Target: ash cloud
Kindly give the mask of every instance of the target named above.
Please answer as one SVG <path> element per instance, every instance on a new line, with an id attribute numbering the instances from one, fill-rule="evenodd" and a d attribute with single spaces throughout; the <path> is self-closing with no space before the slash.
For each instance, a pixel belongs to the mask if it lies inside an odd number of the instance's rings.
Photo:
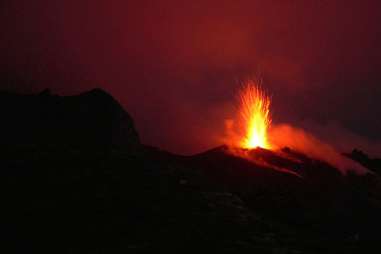
<path id="1" fill-rule="evenodd" d="M 252 1 L 216 1 L 212 0 L 183 2 L 170 0 L 162 1 L 124 1 L 120 0 L 83 2 L 50 0 L 32 1 L 4 1 L 0 13 L 0 27 L 3 32 L 3 38 L 0 42 L 0 69 L 17 82 L 2 82 L 1 86 L 10 90 L 39 92 L 47 87 L 57 94 L 73 94 L 96 87 L 101 87 L 117 98 L 134 118 L 143 142 L 176 152 L 187 154 L 194 153 L 218 143 L 218 136 L 224 133 L 224 119 L 233 117 L 229 105 L 234 99 L 238 79 L 259 73 L 263 77 L 266 88 L 274 97 L 274 110 L 281 122 L 308 117 L 317 122 L 334 120 L 353 132 L 374 139 L 381 139 L 380 107 L 380 68 L 381 42 L 379 20 L 381 13 L 381 3 L 376 1 L 304 1 L 300 0 L 280 2 L 256 0 Z"/>
<path id="2" fill-rule="evenodd" d="M 369 171 L 360 165 L 345 157 L 341 153 L 332 143 L 325 142 L 317 138 L 317 137 L 303 129 L 294 127 L 288 124 L 280 124 L 272 127 L 271 131 L 269 135 L 272 143 L 274 145 L 279 149 L 285 147 L 289 147 L 295 150 L 302 152 L 307 155 L 315 159 L 318 159 L 329 163 L 337 168 L 344 174 L 345 174 L 349 171 L 355 172 L 361 174 L 369 173 Z"/>

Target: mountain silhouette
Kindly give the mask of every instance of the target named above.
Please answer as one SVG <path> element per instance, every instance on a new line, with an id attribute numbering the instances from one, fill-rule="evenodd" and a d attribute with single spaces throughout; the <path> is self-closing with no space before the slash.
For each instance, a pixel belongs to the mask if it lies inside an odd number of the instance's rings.
<path id="1" fill-rule="evenodd" d="M 137 132 L 134 127 L 133 121 L 129 115 L 114 98 L 101 89 L 95 89 L 75 96 L 64 96 L 52 95 L 49 90 L 45 90 L 37 95 L 21 95 L 13 93 L 0 92 L 0 113 L 1 117 L 0 136 L 0 144 L 5 145 L 26 145 L 49 146 L 60 147 L 65 146 L 95 148 L 101 148 L 112 146 L 134 147 L 139 145 L 139 138 Z"/>
<path id="2" fill-rule="evenodd" d="M 76 96 L 56 96 L 46 90 L 37 95 L 21 95 L 2 92 L 0 98 L 2 121 L 1 129 L 0 166 L 2 213 L 0 220 L 0 229 L 3 236 L 1 248 L 3 253 L 145 253 L 149 252 L 188 253 L 203 252 L 236 253 L 375 253 L 380 252 L 381 204 L 381 181 L 377 174 L 358 175 L 351 173 L 343 175 L 331 165 L 288 148 L 277 151 L 259 149 L 231 151 L 230 147 L 222 146 L 191 156 L 181 156 L 140 143 L 138 134 L 129 115 L 112 97 L 102 90 L 96 89 Z M 237 156 L 242 152 L 249 157 Z"/>
<path id="3" fill-rule="evenodd" d="M 378 174 L 381 174 L 381 159 L 377 158 L 370 158 L 366 153 L 362 151 L 357 149 L 353 149 L 351 153 L 344 153 L 343 155 L 359 163 L 368 169 Z"/>

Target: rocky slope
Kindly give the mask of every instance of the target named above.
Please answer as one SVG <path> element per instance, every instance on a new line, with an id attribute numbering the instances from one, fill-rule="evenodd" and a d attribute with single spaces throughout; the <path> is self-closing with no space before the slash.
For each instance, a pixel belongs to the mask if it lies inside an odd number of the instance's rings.
<path id="1" fill-rule="evenodd" d="M 260 149 L 249 152 L 263 163 L 256 163 L 229 153 L 228 148 L 223 146 L 192 156 L 180 156 L 140 144 L 131 119 L 111 97 L 98 89 L 78 96 L 70 97 L 59 97 L 43 94 L 37 96 L 13 97 L 7 93 L 8 101 L 2 101 L 3 105 L 13 105 L 9 113 L 3 106 L 4 119 L 13 119 L 15 111 L 26 117 L 6 124 L 9 137 L 2 141 L 0 163 L 1 195 L 3 215 L 0 220 L 1 232 L 4 236 L 1 247 L 4 253 L 139 253 L 143 252 L 192 253 L 198 252 L 243 253 L 374 253 L 380 250 L 379 241 L 381 202 L 380 178 L 374 174 L 360 176 L 351 174 L 344 176 L 328 164 L 287 149 L 282 151 L 295 159 L 287 159 L 274 152 Z M 34 119 L 38 122 L 27 125 L 25 119 Z M 46 132 L 39 132 L 37 128 L 45 128 Z M 52 130 L 42 125 L 55 126 Z M 278 170 L 285 168 L 294 172 Z M 120 134 L 123 138 L 115 140 Z"/>

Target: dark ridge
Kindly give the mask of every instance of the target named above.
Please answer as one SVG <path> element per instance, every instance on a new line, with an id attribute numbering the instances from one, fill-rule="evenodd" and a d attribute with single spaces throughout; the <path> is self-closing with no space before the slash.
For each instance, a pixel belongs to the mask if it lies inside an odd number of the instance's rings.
<path id="1" fill-rule="evenodd" d="M 366 168 L 374 172 L 374 173 L 381 174 L 381 159 L 379 158 L 370 158 L 366 153 L 362 151 L 357 149 L 353 149 L 351 153 L 344 153 L 343 155 L 359 163 Z"/>
<path id="2" fill-rule="evenodd" d="M 342 175 L 334 167 L 288 148 L 278 151 L 262 149 L 242 150 L 251 159 L 233 154 L 228 146 L 222 146 L 191 156 L 180 156 L 154 147 L 141 145 L 131 118 L 113 97 L 99 88 L 73 96 L 57 96 L 46 90 L 36 95 L 22 95 L 0 91 L 0 111 L 2 119 L 0 142 L 0 167 L 2 215 L 0 219 L 1 253 L 25 253 L 196 253 L 200 252 L 215 253 L 380 253 L 381 203 L 381 182 L 377 174 L 359 175 L 352 174 Z M 357 154 L 357 158 L 367 161 L 365 154 Z M 124 149 L 103 149 L 117 146 Z"/>
<path id="3" fill-rule="evenodd" d="M 128 149 L 139 145 L 139 137 L 137 132 L 134 127 L 133 120 L 115 99 L 106 92 L 100 89 L 95 89 L 73 96 L 64 96 L 54 95 L 47 89 L 36 95 L 31 94 L 27 95 L 5 92 L 0 92 L 0 112 L 1 118 L 0 135 L 0 144 L 5 145 L 21 146 L 64 147 L 101 148 L 112 147 L 122 147 Z"/>

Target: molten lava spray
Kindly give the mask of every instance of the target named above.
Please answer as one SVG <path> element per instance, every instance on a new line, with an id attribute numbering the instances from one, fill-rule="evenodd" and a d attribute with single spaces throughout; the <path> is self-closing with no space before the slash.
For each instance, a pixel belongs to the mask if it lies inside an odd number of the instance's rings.
<path id="1" fill-rule="evenodd" d="M 268 149 L 272 148 L 268 138 L 268 133 L 271 122 L 270 113 L 270 99 L 262 89 L 257 84 L 252 81 L 248 81 L 239 93 L 240 105 L 239 109 L 240 125 L 242 129 L 242 136 L 239 142 L 239 146 L 248 149 L 259 147 Z"/>
<path id="2" fill-rule="evenodd" d="M 238 111 L 234 119 L 228 119 L 225 121 L 226 129 L 226 135 L 222 142 L 228 145 L 230 151 L 234 156 L 239 156 L 271 169 L 300 176 L 294 169 L 284 168 L 273 164 L 269 161 L 261 159 L 255 154 L 261 154 L 261 149 L 251 150 L 257 148 L 272 149 L 271 153 L 275 156 L 281 157 L 287 160 L 293 159 L 288 155 L 284 153 L 282 148 L 286 147 L 292 150 L 305 155 L 316 160 L 327 162 L 337 168 L 341 173 L 345 174 L 349 171 L 361 174 L 370 172 L 360 165 L 344 157 L 331 145 L 320 140 L 302 129 L 297 128 L 287 124 L 283 124 L 271 125 L 270 106 L 271 102 L 270 98 L 255 81 L 248 80 L 239 92 L 238 95 L 239 102 Z"/>

